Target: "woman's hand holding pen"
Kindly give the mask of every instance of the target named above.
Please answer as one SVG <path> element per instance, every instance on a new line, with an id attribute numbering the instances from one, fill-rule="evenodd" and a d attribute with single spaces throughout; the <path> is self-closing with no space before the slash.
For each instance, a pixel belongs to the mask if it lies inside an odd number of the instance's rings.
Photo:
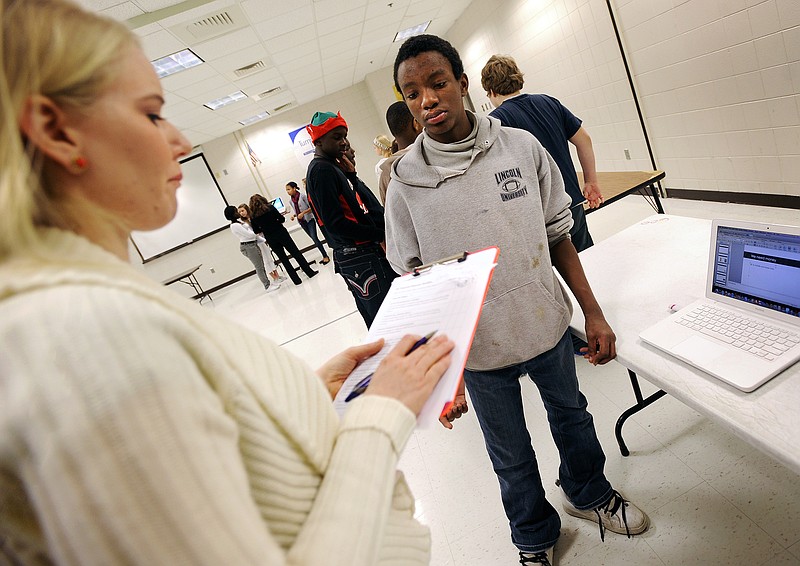
<path id="1" fill-rule="evenodd" d="M 390 351 L 377 368 L 364 395 L 380 395 L 397 399 L 417 416 L 450 363 L 449 355 L 455 344 L 444 336 L 438 336 L 411 352 L 410 351 L 420 337 L 407 335 Z"/>
<path id="2" fill-rule="evenodd" d="M 378 353 L 384 345 L 384 339 L 379 339 L 377 341 L 349 348 L 338 354 L 332 358 L 317 370 L 317 374 L 321 377 L 333 399 L 335 397 L 345 380 L 360 363 Z"/>

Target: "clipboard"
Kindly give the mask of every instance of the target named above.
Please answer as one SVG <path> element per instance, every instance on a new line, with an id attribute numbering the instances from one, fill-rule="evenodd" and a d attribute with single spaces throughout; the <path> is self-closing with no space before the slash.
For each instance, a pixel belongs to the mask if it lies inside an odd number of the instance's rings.
<path id="1" fill-rule="evenodd" d="M 439 335 L 445 334 L 456 344 L 450 355 L 451 363 L 418 416 L 417 423 L 418 428 L 428 428 L 437 423 L 440 416 L 448 411 L 456 395 L 499 253 L 498 247 L 490 247 L 478 251 L 461 253 L 415 269 L 393 281 L 366 337 L 365 343 L 384 338 L 385 344 L 379 353 L 357 367 L 344 383 L 334 400 L 334 408 L 342 416 L 351 402 L 345 401 L 360 382 L 376 370 L 380 362 L 404 335 L 411 334 L 423 336 L 435 331 Z"/>

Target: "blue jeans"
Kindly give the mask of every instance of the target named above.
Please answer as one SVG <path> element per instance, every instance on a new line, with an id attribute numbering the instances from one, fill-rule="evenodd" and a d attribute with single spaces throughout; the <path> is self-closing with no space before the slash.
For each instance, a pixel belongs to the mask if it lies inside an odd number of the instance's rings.
<path id="1" fill-rule="evenodd" d="M 300 220 L 299 222 L 304 231 L 308 234 L 324 258 L 328 258 L 328 255 L 323 245 L 320 241 L 317 232 L 316 225 L 316 221 L 306 221 Z"/>
<path id="2" fill-rule="evenodd" d="M 605 456 L 597 438 L 591 414 L 587 410 L 587 401 L 579 389 L 570 339 L 568 331 L 554 348 L 530 360 L 510 367 L 488 371 L 464 371 L 466 387 L 482 430 L 487 451 L 499 481 L 502 500 L 511 527 L 513 543 L 523 552 L 536 552 L 553 546 L 558 538 L 561 523 L 558 513 L 546 499 L 535 454 L 525 421 L 519 379 L 526 372 L 540 392 L 547 414 L 552 435 L 560 455 L 559 476 L 562 490 L 578 509 L 592 509 L 608 501 L 613 489 L 603 473 Z"/>
<path id="3" fill-rule="evenodd" d="M 335 271 L 342 276 L 355 300 L 359 312 L 369 329 L 380 307 L 388 292 L 392 282 L 398 275 L 393 271 L 380 247 L 376 245 L 368 245 L 349 248 L 337 248 L 333 252 Z"/>

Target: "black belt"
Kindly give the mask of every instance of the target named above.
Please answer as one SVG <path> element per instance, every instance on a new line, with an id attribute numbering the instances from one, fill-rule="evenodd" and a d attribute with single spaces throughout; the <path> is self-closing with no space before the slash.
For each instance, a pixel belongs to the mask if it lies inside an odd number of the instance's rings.
<path id="1" fill-rule="evenodd" d="M 256 245 L 257 243 L 257 241 L 243 241 L 239 243 L 241 244 L 239 245 Z"/>
<path id="2" fill-rule="evenodd" d="M 368 244 L 366 245 L 350 247 L 343 247 L 335 249 L 334 251 L 347 255 L 358 253 L 365 253 L 367 252 L 381 250 L 380 246 L 376 244 Z"/>

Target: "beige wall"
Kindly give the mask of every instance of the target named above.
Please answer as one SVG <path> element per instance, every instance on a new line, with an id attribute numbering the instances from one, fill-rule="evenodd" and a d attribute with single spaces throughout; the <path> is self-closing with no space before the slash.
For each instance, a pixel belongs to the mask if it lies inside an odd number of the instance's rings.
<path id="1" fill-rule="evenodd" d="M 634 79 L 658 167 L 667 171 L 666 187 L 800 196 L 800 0 L 614 0 L 612 4 Z M 480 69 L 493 52 L 514 55 L 525 74 L 527 92 L 545 92 L 558 98 L 580 118 L 593 137 L 599 171 L 651 169 L 651 164 L 605 0 L 474 0 L 446 36 L 460 50 L 470 82 L 470 97 L 478 111 L 489 103 L 480 86 Z M 362 83 L 244 129 L 242 134 L 263 161 L 254 169 L 233 134 L 204 144 L 202 148 L 229 202 L 238 204 L 258 190 L 271 196 L 283 195 L 285 181 L 302 179 L 305 170 L 296 161 L 287 133 L 307 122 L 315 110 L 340 110 L 350 125 L 350 138 L 357 152 L 359 174 L 374 189 L 374 164 L 378 161 L 370 142 L 378 132 L 389 133 L 384 120 L 385 109 L 393 100 L 391 67 L 372 72 Z M 231 235 L 225 231 L 147 264 L 143 269 L 157 281 L 197 263 L 204 265 L 197 275 L 203 286 L 214 287 L 252 269 Z M 311 242 L 302 232 L 294 232 L 295 239 L 301 247 Z"/>
<path id="2" fill-rule="evenodd" d="M 800 1 L 794 0 L 617 0 L 612 2 L 637 90 L 658 167 L 667 171 L 666 187 L 800 196 Z M 479 70 L 492 52 L 514 55 L 526 75 L 526 91 L 553 94 L 581 118 L 594 139 L 599 170 L 622 170 L 650 167 L 605 0 L 511 0 L 500 3 L 474 2 L 447 36 L 461 52 L 472 83 L 470 93 L 477 106 L 486 101 L 479 84 Z M 623 157 L 626 147 L 632 153 L 630 162 Z"/>

